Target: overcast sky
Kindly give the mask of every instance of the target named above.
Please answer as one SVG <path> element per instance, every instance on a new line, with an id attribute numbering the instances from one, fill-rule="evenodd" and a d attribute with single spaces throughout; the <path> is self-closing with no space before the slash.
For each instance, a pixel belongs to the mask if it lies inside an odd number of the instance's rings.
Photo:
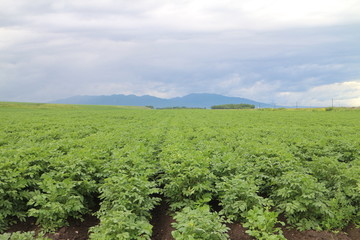
<path id="1" fill-rule="evenodd" d="M 0 101 L 16 101 L 45 102 L 77 95 L 102 95 L 121 94 L 150 95 L 167 98 L 181 96 L 191 93 L 215 93 L 282 105 L 330 106 L 333 98 L 335 106 L 360 106 L 360 0 L 171 0 L 56 0 L 0 0 Z"/>

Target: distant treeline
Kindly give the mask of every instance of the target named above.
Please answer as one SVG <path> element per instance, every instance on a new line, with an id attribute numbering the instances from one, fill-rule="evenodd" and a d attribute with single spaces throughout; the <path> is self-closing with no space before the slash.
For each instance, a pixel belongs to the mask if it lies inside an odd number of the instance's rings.
<path id="1" fill-rule="evenodd" d="M 221 105 L 215 105 L 210 108 L 212 109 L 254 109 L 255 107 L 255 105 L 251 104 L 225 104 Z"/>

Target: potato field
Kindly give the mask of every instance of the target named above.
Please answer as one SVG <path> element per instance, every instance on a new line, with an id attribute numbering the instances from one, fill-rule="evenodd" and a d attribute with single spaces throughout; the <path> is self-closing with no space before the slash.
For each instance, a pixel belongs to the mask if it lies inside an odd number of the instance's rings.
<path id="1" fill-rule="evenodd" d="M 87 215 L 94 215 L 100 222 L 89 228 L 89 239 L 98 240 L 139 240 L 154 239 L 152 219 L 157 205 L 166 204 L 168 214 L 173 219 L 171 237 L 176 240 L 217 240 L 236 239 L 229 235 L 230 225 L 235 222 L 242 225 L 251 239 L 268 240 L 286 239 L 282 231 L 287 227 L 301 231 L 309 230 L 341 232 L 349 226 L 360 227 L 360 109 L 308 109 L 192 110 L 188 109 L 168 110 L 155 110 L 109 106 L 96 106 L 0 103 L 0 239 L 45 239 L 62 227 L 70 225 L 73 219 L 82 219 Z M 22 233 L 18 232 L 10 233 L 11 226 L 34 219 L 36 231 Z"/>

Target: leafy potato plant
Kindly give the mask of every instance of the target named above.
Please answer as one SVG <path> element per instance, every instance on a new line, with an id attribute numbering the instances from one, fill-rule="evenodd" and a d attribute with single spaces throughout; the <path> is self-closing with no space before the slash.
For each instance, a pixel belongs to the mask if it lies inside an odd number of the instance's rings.
<path id="1" fill-rule="evenodd" d="M 149 222 L 147 218 L 143 216 L 139 216 L 132 212 L 128 210 L 109 210 L 107 213 L 101 216 L 101 221 L 100 225 L 90 228 L 90 239 L 99 240 L 129 239 L 130 240 L 150 240 L 152 232 L 152 226 Z"/>
<path id="2" fill-rule="evenodd" d="M 244 219 L 244 214 L 246 213 L 255 206 L 261 206 L 266 204 L 266 200 L 258 195 L 259 189 L 255 184 L 253 180 L 247 179 L 242 175 L 237 175 L 230 177 L 224 177 L 217 183 L 216 187 L 218 196 L 219 196 L 220 206 L 222 206 L 220 213 L 225 216 L 230 220 L 239 221 Z"/>
<path id="3" fill-rule="evenodd" d="M 0 240 L 49 240 L 51 239 L 43 237 L 37 236 L 36 236 L 35 232 L 31 232 L 33 231 L 29 232 L 18 232 L 8 233 L 0 234 Z"/>
<path id="4" fill-rule="evenodd" d="M 277 209 L 284 214 L 290 224 L 297 226 L 300 230 L 311 229 L 322 229 L 321 220 L 332 218 L 333 216 L 326 197 L 328 190 L 323 183 L 319 183 L 316 178 L 306 173 L 300 172 L 289 171 L 275 181 L 276 190 L 272 193 L 271 197 Z"/>
<path id="5" fill-rule="evenodd" d="M 245 232 L 259 240 L 287 240 L 282 234 L 282 230 L 275 225 L 279 224 L 284 225 L 283 222 L 277 220 L 278 213 L 270 211 L 269 212 L 269 208 L 265 208 L 256 206 L 248 211 L 245 215 L 246 221 L 243 226 L 249 229 Z"/>
<path id="6" fill-rule="evenodd" d="M 225 220 L 216 213 L 210 211 L 209 205 L 204 205 L 196 208 L 185 207 L 185 208 L 175 214 L 174 218 L 176 221 L 171 225 L 176 229 L 172 233 L 173 237 L 177 240 L 201 240 L 205 239 L 210 240 L 224 240 L 228 239 L 227 233 L 228 229 L 223 223 Z"/>

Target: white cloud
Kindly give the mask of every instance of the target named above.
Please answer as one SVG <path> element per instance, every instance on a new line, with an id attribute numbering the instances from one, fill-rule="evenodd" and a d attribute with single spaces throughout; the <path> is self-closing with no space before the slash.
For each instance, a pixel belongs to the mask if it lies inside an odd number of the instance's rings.
<path id="1" fill-rule="evenodd" d="M 294 98 L 289 97 L 283 92 L 291 92 L 294 97 L 299 92 L 308 92 L 316 86 L 329 84 L 335 81 L 342 82 L 360 76 L 357 30 L 360 22 L 360 5 L 357 0 L 276 0 L 272 1 L 258 0 L 176 0 L 172 1 L 160 0 L 80 0 L 38 1 L 18 0 L 0 0 L 0 100 L 44 101 L 81 94 L 115 94 L 119 93 L 150 94 L 161 97 L 172 97 L 194 92 L 211 92 L 234 96 L 245 97 L 264 102 L 292 102 Z"/>
<path id="2" fill-rule="evenodd" d="M 309 78 L 301 80 L 301 84 L 309 86 L 301 91 L 282 91 L 284 82 L 279 80 L 271 81 L 262 78 L 263 76 L 255 74 L 251 75 L 251 74 L 241 76 L 240 74 L 231 74 L 231 75 L 219 80 L 218 81 L 215 88 L 209 88 L 209 92 L 226 93 L 226 95 L 237 97 L 243 97 L 262 102 L 284 106 L 327 106 L 331 106 L 333 100 L 334 106 L 360 106 L 360 80 L 354 80 L 342 82 L 338 82 L 329 84 L 318 84 L 319 80 L 315 78 Z"/>
<path id="3" fill-rule="evenodd" d="M 245 0 L 241 1 L 233 0 L 195 0 L 191 1 L 185 0 L 166 1 L 162 0 L 153 0 L 119 1 L 111 0 L 101 1 L 97 0 L 87 1 L 73 1 L 67 0 L 50 2 L 46 1 L 35 1 L 20 0 L 14 1 L 0 0 L 1 8 L 0 12 L 4 17 L 12 19 L 16 22 L 22 20 L 25 25 L 32 27 L 43 27 L 54 30 L 64 28 L 70 29 L 89 28 L 146 29 L 145 28 L 188 31 L 218 31 L 239 29 L 262 30 L 307 26 L 319 26 L 357 22 L 360 20 L 360 7 L 357 0 L 305 0 L 301 1 L 295 0 L 274 0 L 270 2 L 265 0 Z"/>
<path id="4" fill-rule="evenodd" d="M 140 96 L 145 95 L 149 95 L 158 97 L 163 98 L 169 98 L 173 97 L 182 96 L 186 94 L 180 90 L 178 86 L 173 86 L 172 84 L 168 84 L 154 81 L 150 82 L 144 82 L 138 79 L 132 79 L 132 81 L 123 82 L 119 83 L 107 82 L 101 82 L 91 83 L 86 86 L 85 89 L 82 89 L 81 92 L 74 92 L 74 95 L 111 95 L 115 93 L 130 94 L 134 94 Z"/>
<path id="5" fill-rule="evenodd" d="M 261 102 L 272 103 L 274 102 L 273 96 L 279 88 L 281 84 L 281 81 L 276 81 L 270 82 L 263 78 L 260 74 L 254 73 L 238 74 L 240 73 L 234 73 L 227 76 L 223 77 L 225 78 L 215 80 L 216 84 L 210 84 L 209 92 L 217 93 L 221 93 L 230 96 L 247 98 Z"/>
<path id="6" fill-rule="evenodd" d="M 295 106 L 296 102 L 300 105 L 305 106 L 330 106 L 334 103 L 334 106 L 360 106 L 360 80 L 349 81 L 336 83 L 317 86 L 310 89 L 306 91 L 300 92 L 281 92 L 277 94 L 277 98 L 280 103 L 286 105 L 290 105 Z"/>
<path id="7" fill-rule="evenodd" d="M 296 75 L 297 74 L 306 72 L 323 71 L 335 71 L 340 70 L 345 67 L 343 64 L 317 64 L 314 63 L 310 64 L 305 64 L 290 66 L 282 66 L 277 70 L 280 72 L 288 73 Z"/>

